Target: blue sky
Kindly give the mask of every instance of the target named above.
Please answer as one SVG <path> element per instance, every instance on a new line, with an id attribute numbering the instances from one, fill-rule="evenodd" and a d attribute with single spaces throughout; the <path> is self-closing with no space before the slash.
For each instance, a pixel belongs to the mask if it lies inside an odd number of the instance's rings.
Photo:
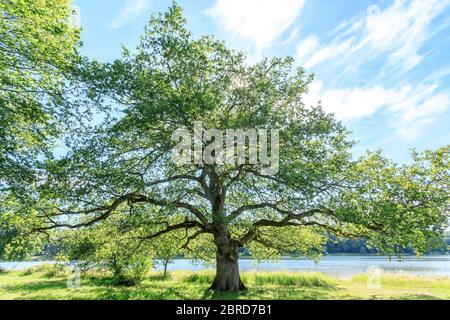
<path id="1" fill-rule="evenodd" d="M 179 4 L 184 8 L 189 28 L 196 36 L 207 34 L 226 41 L 229 46 L 247 52 L 249 63 L 268 56 L 294 56 L 298 65 L 315 74 L 315 81 L 311 84 L 310 93 L 303 100 L 308 104 L 316 104 L 320 99 L 325 110 L 336 114 L 354 134 L 354 138 L 359 141 L 355 149 L 355 155 L 359 155 L 366 150 L 382 149 L 387 156 L 402 163 L 408 161 L 411 147 L 421 150 L 450 145 L 450 0 L 266 0 L 178 0 Z M 76 0 L 75 5 L 79 13 L 79 22 L 83 28 L 84 55 L 104 61 L 111 61 L 120 56 L 122 44 L 130 49 L 135 47 L 151 14 L 163 11 L 170 5 L 171 0 Z"/>

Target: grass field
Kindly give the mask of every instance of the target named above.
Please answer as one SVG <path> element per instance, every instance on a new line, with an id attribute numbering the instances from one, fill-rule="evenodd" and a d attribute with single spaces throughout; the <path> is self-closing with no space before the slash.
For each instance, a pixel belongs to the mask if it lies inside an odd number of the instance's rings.
<path id="1" fill-rule="evenodd" d="M 241 294 L 223 293 L 213 293 L 207 289 L 213 278 L 213 272 L 198 272 L 182 271 L 172 272 L 169 278 L 165 279 L 158 273 L 152 273 L 145 279 L 141 285 L 133 287 L 121 287 L 113 286 L 111 279 L 106 275 L 96 274 L 82 275 L 81 280 L 81 286 L 77 289 L 67 289 L 67 275 L 37 270 L 29 271 L 0 272 L 0 299 L 6 300 L 15 299 L 100 299 L 104 300 L 117 299 L 168 299 L 172 300 L 183 299 L 189 300 L 208 299 L 248 299 L 252 300 L 265 299 L 311 300 L 340 299 L 450 299 L 450 278 L 436 278 L 402 277 L 391 275 L 382 275 L 380 288 L 374 289 L 368 289 L 367 282 L 367 275 L 358 275 L 349 280 L 338 280 L 316 273 L 290 273 L 286 272 L 268 273 L 247 272 L 242 274 L 243 279 L 249 289 Z"/>

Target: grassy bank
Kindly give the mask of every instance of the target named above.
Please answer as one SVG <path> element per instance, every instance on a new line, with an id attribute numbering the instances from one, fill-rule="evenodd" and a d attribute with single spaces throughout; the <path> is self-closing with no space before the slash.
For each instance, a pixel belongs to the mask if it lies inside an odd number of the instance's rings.
<path id="1" fill-rule="evenodd" d="M 67 289 L 67 275 L 56 272 L 50 272 L 43 270 L 24 271 L 4 272 L 0 273 L 0 299 L 189 299 L 287 299 L 291 300 L 316 299 L 450 299 L 450 279 L 425 278 L 413 277 L 402 277 L 390 275 L 383 275 L 379 289 L 367 289 L 367 275 L 358 275 L 349 280 L 338 280 L 316 273 L 259 273 L 251 272 L 243 273 L 243 280 L 250 289 L 245 292 L 239 294 L 217 293 L 207 291 L 208 285 L 212 282 L 213 272 L 195 272 L 183 271 L 171 272 L 169 279 L 163 279 L 159 273 L 151 273 L 141 285 L 133 287 L 121 287 L 113 286 L 110 278 L 106 275 L 90 273 L 81 277 L 81 287 L 77 289 Z"/>

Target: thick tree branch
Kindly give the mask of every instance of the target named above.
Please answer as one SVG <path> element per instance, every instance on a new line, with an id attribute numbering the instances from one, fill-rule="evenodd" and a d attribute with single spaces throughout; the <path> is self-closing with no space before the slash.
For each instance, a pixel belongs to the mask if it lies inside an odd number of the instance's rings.
<path id="1" fill-rule="evenodd" d="M 330 211 L 325 209 L 314 209 L 306 211 L 301 213 L 295 214 L 290 211 L 279 208 L 276 204 L 265 202 L 267 203 L 262 203 L 250 205 L 246 205 L 241 207 L 229 214 L 227 218 L 229 222 L 233 221 L 245 212 L 259 209 L 268 208 L 273 210 L 281 214 L 286 215 L 290 219 L 298 219 L 303 218 L 319 213 L 330 213 Z"/>
<path id="2" fill-rule="evenodd" d="M 202 228 L 209 229 L 210 225 L 205 215 L 201 211 L 190 204 L 178 201 L 168 201 L 156 199 L 142 195 L 129 194 L 118 198 L 109 206 L 101 206 L 85 210 L 77 211 L 67 211 L 59 210 L 61 212 L 52 216 L 74 215 L 79 214 L 79 215 L 96 213 L 99 212 L 103 212 L 98 216 L 86 222 L 76 224 L 60 223 L 53 223 L 49 226 L 38 228 L 34 231 L 42 231 L 59 228 L 67 228 L 74 229 L 88 227 L 108 218 L 121 204 L 126 203 L 132 204 L 141 203 L 147 203 L 163 207 L 167 207 L 172 206 L 185 209 L 192 213 L 202 224 Z"/>
<path id="3" fill-rule="evenodd" d="M 196 221 L 183 221 L 185 222 L 174 225 L 169 226 L 165 229 L 148 236 L 142 237 L 139 239 L 144 240 L 149 240 L 154 239 L 158 237 L 176 230 L 185 229 L 200 228 L 202 232 L 207 232 L 203 230 L 203 225 Z"/>
<path id="4" fill-rule="evenodd" d="M 174 206 L 180 208 L 186 209 L 189 211 L 204 224 L 205 227 L 209 226 L 208 220 L 204 214 L 199 210 L 192 205 L 187 203 L 176 201 L 169 201 L 153 199 L 153 198 L 141 195 L 136 196 L 132 196 L 129 200 L 130 203 L 147 203 L 163 207 L 168 206 Z"/>
<path id="5" fill-rule="evenodd" d="M 337 234 L 340 230 L 331 226 L 312 221 L 302 221 L 303 218 L 309 217 L 317 213 L 332 213 L 333 211 L 325 209 L 312 209 L 299 214 L 289 213 L 281 220 L 279 221 L 264 219 L 259 220 L 254 223 L 251 229 L 238 240 L 238 241 L 242 246 L 249 242 L 255 240 L 257 236 L 257 232 L 258 228 L 263 227 L 273 227 L 280 228 L 290 226 L 313 226 L 311 225 L 319 226 L 326 229 L 331 231 Z"/>
<path id="6" fill-rule="evenodd" d="M 186 241 L 181 248 L 182 249 L 189 249 L 189 245 L 191 241 L 195 240 L 198 236 L 202 235 L 201 234 L 207 233 L 209 232 L 203 229 L 200 229 L 192 235 L 187 238 Z"/>
<path id="7" fill-rule="evenodd" d="M 86 222 L 73 225 L 66 223 L 54 223 L 49 226 L 37 228 L 32 231 L 40 232 L 53 229 L 60 228 L 64 228 L 75 229 L 88 227 L 108 218 L 121 204 L 127 201 L 127 197 L 120 197 L 113 202 L 110 206 L 103 206 L 92 209 L 87 210 L 78 212 L 78 214 L 87 214 L 105 211 L 101 215 Z M 59 215 L 70 214 L 77 214 L 71 211 L 67 212 L 62 211 Z"/>
<path id="8" fill-rule="evenodd" d="M 169 178 L 153 181 L 146 184 L 146 187 L 148 187 L 166 183 L 178 180 L 189 180 L 193 181 L 200 182 L 199 178 L 195 176 L 189 175 L 177 175 Z"/>

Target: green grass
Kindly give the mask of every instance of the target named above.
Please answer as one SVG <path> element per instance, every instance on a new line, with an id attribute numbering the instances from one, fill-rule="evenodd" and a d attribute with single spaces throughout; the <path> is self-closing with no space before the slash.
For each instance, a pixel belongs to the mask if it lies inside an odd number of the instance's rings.
<path id="1" fill-rule="evenodd" d="M 212 283 L 214 279 L 214 274 L 211 272 L 196 272 L 184 277 L 183 280 L 184 282 L 188 283 L 204 285 L 207 285 Z"/>
<path id="2" fill-rule="evenodd" d="M 232 293 L 215 293 L 207 290 L 213 278 L 213 272 L 197 272 L 183 271 L 171 272 L 167 278 L 163 278 L 161 274 L 156 272 L 151 273 L 141 285 L 133 287 L 122 287 L 114 286 L 112 281 L 107 274 L 99 272 L 91 272 L 82 276 L 80 289 L 67 289 L 67 275 L 63 272 L 52 272 L 45 267 L 30 270 L 0 273 L 0 299 L 100 299 L 104 300 L 119 299 L 149 299 L 153 300 L 168 299 L 174 300 L 181 299 L 189 300 L 210 299 L 249 299 L 253 300 L 264 299 L 312 300 L 339 299 L 450 299 L 450 278 L 436 278 L 402 277 L 390 275 L 383 275 L 380 288 L 375 290 L 367 289 L 367 275 L 358 275 L 349 280 L 337 280 L 318 273 L 266 272 L 243 272 L 242 277 L 249 290 L 238 294 Z"/>
<path id="3" fill-rule="evenodd" d="M 333 288 L 337 286 L 336 282 L 330 279 L 328 279 L 324 276 L 318 273 L 314 274 L 298 274 L 290 273 L 275 272 L 271 273 L 255 273 L 253 276 L 254 281 L 252 282 L 257 286 L 276 286 L 287 287 L 289 286 L 307 288 Z"/>

